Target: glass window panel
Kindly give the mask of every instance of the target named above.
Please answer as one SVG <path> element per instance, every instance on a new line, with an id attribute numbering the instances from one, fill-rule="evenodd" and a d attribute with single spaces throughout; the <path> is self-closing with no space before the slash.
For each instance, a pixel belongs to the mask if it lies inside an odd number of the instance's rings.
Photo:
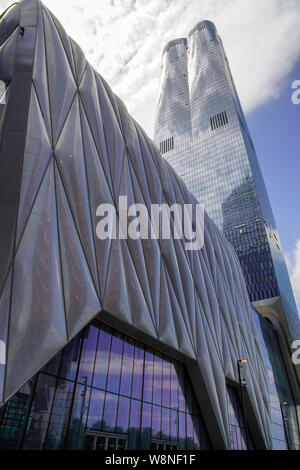
<path id="1" fill-rule="evenodd" d="M 14 450 L 18 448 L 26 423 L 26 419 L 35 382 L 34 378 L 26 384 L 20 390 L 7 404 L 0 409 L 0 421 L 3 416 L 0 429 L 0 449 Z"/>
<path id="2" fill-rule="evenodd" d="M 55 375 L 58 375 L 59 368 L 62 355 L 62 352 L 59 352 L 42 370 L 42 372 Z"/>
<path id="3" fill-rule="evenodd" d="M 200 447 L 199 434 L 197 430 L 197 426 L 195 425 L 195 421 L 194 424 L 194 450 L 200 450 Z"/>
<path id="4" fill-rule="evenodd" d="M 114 336 L 112 339 L 110 358 L 109 363 L 109 367 L 107 385 L 107 390 L 117 393 L 119 392 L 120 376 L 121 370 L 121 366 L 123 347 L 123 341 L 121 338 Z"/>
<path id="5" fill-rule="evenodd" d="M 187 435 L 187 450 L 193 450 L 193 444 L 194 432 L 192 420 L 191 416 L 188 413 L 186 416 Z"/>
<path id="6" fill-rule="evenodd" d="M 153 391 L 153 403 L 160 405 L 161 405 L 162 389 L 162 360 L 160 357 L 156 356 L 154 358 L 154 370 Z"/>
<path id="7" fill-rule="evenodd" d="M 95 365 L 93 381 L 93 386 L 99 388 L 104 389 L 106 388 L 109 357 L 111 344 L 111 334 L 105 331 L 101 330 L 99 336 L 98 346 L 97 351 Z"/>
<path id="8" fill-rule="evenodd" d="M 190 386 L 185 388 L 185 397 L 186 407 L 186 411 L 191 414 L 193 412 L 192 395 L 192 390 Z"/>
<path id="9" fill-rule="evenodd" d="M 96 450 L 106 450 L 106 442 L 107 438 L 104 436 L 98 436 L 96 439 Z"/>
<path id="10" fill-rule="evenodd" d="M 132 450 L 135 449 L 139 449 L 140 427 L 140 421 L 141 403 L 140 401 L 132 400 L 131 399 L 130 421 L 129 433 L 128 444 L 128 449 Z"/>
<path id="11" fill-rule="evenodd" d="M 126 450 L 126 441 L 127 443 L 126 439 L 119 438 L 118 440 L 117 449 L 118 450 Z"/>
<path id="12" fill-rule="evenodd" d="M 170 410 L 167 408 L 162 408 L 162 439 L 170 440 Z"/>
<path id="13" fill-rule="evenodd" d="M 170 407 L 170 394 L 171 390 L 170 381 L 170 371 L 171 373 L 170 367 L 170 363 L 166 361 L 163 361 L 163 375 L 162 396 L 162 405 L 166 407 Z"/>
<path id="14" fill-rule="evenodd" d="M 49 426 L 45 443 L 45 449 L 51 449 L 55 450 L 62 449 L 64 445 L 65 438 L 72 399 L 74 386 L 73 382 L 62 380 L 64 379 L 59 379 L 58 384 L 56 390 Z"/>
<path id="15" fill-rule="evenodd" d="M 118 400 L 118 396 L 114 394 L 108 393 L 106 393 L 105 400 L 104 414 L 103 421 L 103 429 L 107 431 L 114 432 L 115 432 L 116 420 L 117 410 Z"/>
<path id="16" fill-rule="evenodd" d="M 179 449 L 181 450 L 185 450 L 186 448 L 186 420 L 185 413 L 183 413 L 179 412 Z"/>
<path id="17" fill-rule="evenodd" d="M 171 415 L 170 417 L 171 421 L 170 432 L 171 430 L 171 435 L 170 437 L 172 441 L 177 441 L 178 439 L 178 420 L 179 422 L 178 412 L 173 410 L 171 410 Z"/>
<path id="18" fill-rule="evenodd" d="M 144 350 L 136 346 L 135 347 L 134 363 L 133 376 L 132 397 L 134 398 L 141 399 L 142 391 L 143 372 L 144 358 Z"/>
<path id="19" fill-rule="evenodd" d="M 90 388 L 86 385 L 78 384 L 75 392 L 71 418 L 70 420 L 67 441 L 67 449 L 81 449 L 83 446 L 86 427 L 87 417 L 89 405 L 90 392 Z"/>
<path id="20" fill-rule="evenodd" d="M 153 374 L 153 354 L 150 353 L 146 351 L 145 354 L 145 358 L 144 377 L 144 381 L 143 400 L 145 401 L 152 402 Z"/>
<path id="21" fill-rule="evenodd" d="M 81 335 L 78 335 L 64 348 L 62 361 L 59 375 L 64 378 L 72 380 L 75 380 L 77 371 L 82 341 Z"/>
<path id="22" fill-rule="evenodd" d="M 130 428 L 140 428 L 140 418 L 141 402 L 135 400 L 131 400 L 130 420 Z"/>
<path id="23" fill-rule="evenodd" d="M 129 415 L 130 405 L 130 400 L 129 398 L 121 397 L 120 395 L 119 400 L 118 412 L 117 423 L 117 427 L 116 432 L 119 434 L 127 434 L 128 430 Z"/>
<path id="24" fill-rule="evenodd" d="M 124 341 L 124 345 L 122 363 L 121 381 L 120 390 L 120 394 L 130 397 L 131 396 L 132 374 L 133 365 L 134 345 Z"/>
<path id="25" fill-rule="evenodd" d="M 160 439 L 161 437 L 161 407 L 153 405 L 152 410 L 152 438 L 156 438 Z"/>
<path id="26" fill-rule="evenodd" d="M 236 390 L 228 385 L 227 390 L 227 395 L 228 407 L 229 421 L 230 431 L 232 443 L 232 449 L 237 450 L 241 450 L 245 448 L 245 443 L 243 435 L 245 434 L 245 427 L 242 412 L 241 406 L 239 402 Z"/>
<path id="27" fill-rule="evenodd" d="M 87 329 L 85 331 L 84 336 L 81 356 L 79 369 L 78 374 L 78 381 L 90 385 L 92 382 L 92 378 L 94 369 L 95 359 L 95 354 L 97 345 L 98 333 L 98 328 L 92 325 Z"/>
<path id="28" fill-rule="evenodd" d="M 178 394 L 179 406 L 179 410 L 183 412 L 186 410 L 185 402 L 184 379 L 182 368 L 181 366 L 177 366 L 176 369 L 177 369 L 178 379 Z"/>
<path id="29" fill-rule="evenodd" d="M 149 449 L 150 447 L 151 435 L 151 405 L 147 403 L 143 403 L 142 414 L 142 421 L 141 442 L 141 449 Z"/>
<path id="30" fill-rule="evenodd" d="M 85 438 L 84 445 L 83 449 L 86 450 L 94 450 L 94 448 L 95 436 L 90 435 L 86 435 Z"/>
<path id="31" fill-rule="evenodd" d="M 23 444 L 23 449 L 35 450 L 42 449 L 44 444 L 52 406 L 56 385 L 56 378 L 51 376 L 47 376 L 43 374 L 40 374 L 38 380 L 32 404 L 25 437 Z"/>
<path id="32" fill-rule="evenodd" d="M 176 370 L 174 364 L 171 363 L 170 368 L 171 366 L 171 408 L 179 409 L 178 408 L 178 380 Z"/>
<path id="33" fill-rule="evenodd" d="M 118 449 L 117 448 L 117 438 L 111 437 L 109 437 L 107 443 L 107 450 L 109 451 Z"/>
<path id="34" fill-rule="evenodd" d="M 100 390 L 94 389 L 92 389 L 90 402 L 89 409 L 87 424 L 88 429 L 102 430 L 102 421 L 104 401 L 105 392 Z"/>

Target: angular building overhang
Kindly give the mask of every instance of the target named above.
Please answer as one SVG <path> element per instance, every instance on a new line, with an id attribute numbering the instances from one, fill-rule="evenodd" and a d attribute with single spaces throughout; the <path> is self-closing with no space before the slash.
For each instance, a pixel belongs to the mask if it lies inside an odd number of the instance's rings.
<path id="1" fill-rule="evenodd" d="M 77 44 L 67 36 L 62 26 L 39 0 L 24 0 L 9 10 L 0 20 L 0 71 L 7 70 L 10 76 L 0 76 L 6 82 L 8 99 L 1 116 L 0 169 L 0 282 L 1 286 L 0 309 L 0 402 L 5 402 L 31 377 L 96 316 L 180 358 L 186 362 L 214 448 L 230 448 L 226 393 L 226 381 L 238 384 L 237 360 L 247 356 L 248 403 L 256 444 L 259 448 L 271 448 L 268 383 L 266 370 L 240 265 L 232 248 L 206 214 L 202 250 L 187 252 L 182 240 L 99 240 L 96 236 L 96 208 L 104 202 L 117 206 L 119 195 L 127 195 L 129 204 L 144 203 L 150 212 L 150 204 L 194 204 L 198 203 L 177 175 L 161 156 L 156 146 L 130 116 L 121 100 L 116 97 L 102 77 L 90 66 Z"/>

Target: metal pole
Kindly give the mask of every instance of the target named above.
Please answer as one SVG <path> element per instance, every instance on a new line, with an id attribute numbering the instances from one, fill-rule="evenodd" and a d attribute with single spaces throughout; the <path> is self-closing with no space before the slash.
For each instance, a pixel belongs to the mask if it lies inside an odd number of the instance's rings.
<path id="1" fill-rule="evenodd" d="M 244 420 L 245 426 L 246 444 L 248 451 L 249 449 L 249 439 L 248 430 L 247 419 L 245 403 L 244 396 L 244 385 L 246 386 L 246 380 L 244 384 L 243 385 L 243 380 L 241 373 L 241 369 L 243 366 L 240 360 L 238 360 L 238 374 L 239 378 L 240 390 L 242 401 L 242 405 Z"/>

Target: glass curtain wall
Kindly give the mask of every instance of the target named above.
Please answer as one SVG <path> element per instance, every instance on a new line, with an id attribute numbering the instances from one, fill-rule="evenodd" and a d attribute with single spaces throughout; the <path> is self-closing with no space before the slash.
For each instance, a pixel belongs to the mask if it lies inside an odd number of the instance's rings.
<path id="1" fill-rule="evenodd" d="M 241 406 L 238 397 L 236 390 L 232 386 L 227 386 L 227 398 L 229 421 L 229 427 L 231 446 L 231 450 L 247 450 L 247 442 L 246 437 L 245 424 Z"/>
<path id="2" fill-rule="evenodd" d="M 0 410 L 0 449 L 7 449 L 150 449 L 169 450 L 173 449 L 192 450 L 209 448 L 208 440 L 194 395 L 183 365 L 99 323 L 93 323 L 71 341 L 49 364 Z"/>
<path id="3" fill-rule="evenodd" d="M 284 450 L 288 449 L 300 450 L 299 431 L 296 407 L 280 348 L 276 332 L 270 322 L 262 317 L 253 309 L 253 313 L 259 335 L 260 342 L 268 372 L 269 383 L 271 420 L 271 427 L 273 447 L 274 450 Z"/>

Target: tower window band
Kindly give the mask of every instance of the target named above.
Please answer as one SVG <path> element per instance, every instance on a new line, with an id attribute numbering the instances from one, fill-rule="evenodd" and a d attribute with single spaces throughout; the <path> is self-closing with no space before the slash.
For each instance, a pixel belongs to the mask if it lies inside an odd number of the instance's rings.
<path id="1" fill-rule="evenodd" d="M 161 154 L 167 153 L 168 152 L 174 149 L 174 137 L 172 137 L 165 140 L 160 143 L 160 150 Z"/>
<path id="2" fill-rule="evenodd" d="M 218 128 L 227 124 L 228 124 L 228 120 L 226 111 L 224 111 L 210 118 L 211 130 L 214 130 Z"/>

